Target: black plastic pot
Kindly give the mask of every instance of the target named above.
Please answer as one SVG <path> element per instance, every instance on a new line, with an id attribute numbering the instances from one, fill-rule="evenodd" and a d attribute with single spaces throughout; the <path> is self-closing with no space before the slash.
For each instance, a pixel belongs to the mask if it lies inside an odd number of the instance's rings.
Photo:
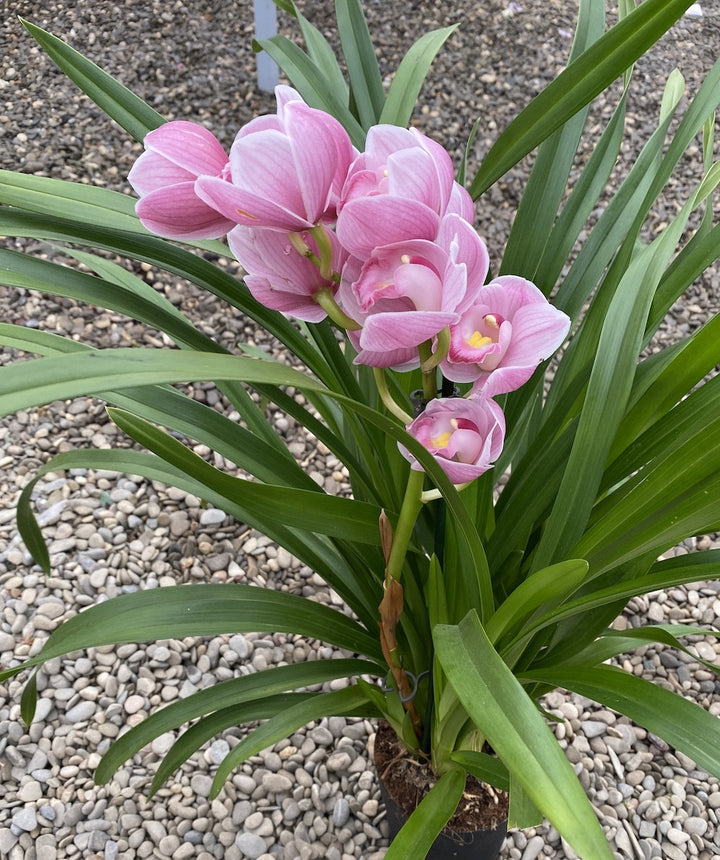
<path id="1" fill-rule="evenodd" d="M 496 829 L 482 830 L 470 832 L 442 832 L 438 837 L 426 856 L 426 860 L 449 860 L 454 857 L 458 860 L 497 860 L 507 833 L 507 824 L 504 820 Z M 382 780 L 380 780 L 380 792 L 386 808 L 391 840 L 400 831 L 407 818 L 388 794 Z M 412 858 L 412 860 L 420 860 L 420 858 Z"/>

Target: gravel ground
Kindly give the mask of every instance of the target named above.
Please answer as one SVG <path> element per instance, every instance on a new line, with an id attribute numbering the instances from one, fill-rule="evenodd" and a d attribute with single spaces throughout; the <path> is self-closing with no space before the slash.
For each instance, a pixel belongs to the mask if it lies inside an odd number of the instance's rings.
<path id="1" fill-rule="evenodd" d="M 153 771 L 174 737 L 160 736 L 102 787 L 94 786 L 92 772 L 113 738 L 157 707 L 226 678 L 285 662 L 332 657 L 322 644 L 275 633 L 120 646 L 51 662 L 39 677 L 39 714 L 27 732 L 19 721 L 20 681 L 0 686 L 0 856 L 15 860 L 66 858 L 313 858 L 377 860 L 385 853 L 386 829 L 369 752 L 374 726 L 359 720 L 331 719 L 314 724 L 244 764 L 212 803 L 207 798 L 214 768 L 242 733 L 233 730 L 213 742 L 172 777 L 150 802 L 145 797 Z M 49 476 L 37 486 L 36 501 L 50 546 L 53 574 L 47 578 L 34 567 L 16 533 L 13 510 L 19 489 L 48 456 L 74 447 L 117 445 L 120 435 L 95 401 L 80 400 L 25 412 L 0 424 L 0 592 L 3 602 L 0 638 L 1 661 L 37 652 L 51 629 L 81 608 L 123 592 L 184 582 L 242 580 L 337 601 L 312 572 L 283 550 L 191 496 L 135 477 L 85 470 Z M 203 121 L 228 145 L 237 127 L 259 113 L 273 110 L 273 98 L 255 87 L 251 3 L 194 0 L 75 3 L 70 0 L 0 0 L 0 167 L 128 189 L 125 178 L 140 148 L 113 126 L 43 57 L 17 21 L 18 13 L 69 41 L 170 117 Z M 483 118 L 474 155 L 475 165 L 510 118 L 562 68 L 568 50 L 574 5 L 554 0 L 522 0 L 512 14 L 505 0 L 436 4 L 369 1 L 368 10 L 385 74 L 397 64 L 397 54 L 429 27 L 462 24 L 436 63 L 416 114 L 417 125 L 458 155 L 475 117 Z M 554 727 L 596 807 L 618 858 L 713 858 L 720 855 L 720 786 L 691 761 L 618 715 L 579 697 L 556 692 L 545 703 L 562 720 Z M 636 70 L 628 137 L 619 168 L 621 176 L 653 127 L 665 78 L 679 64 L 693 93 L 720 49 L 720 0 L 704 0 L 702 18 L 684 18 Z M 102 344 L 162 346 L 159 335 L 119 316 L 0 287 L 0 318 Z M 720 716 L 720 684 L 691 657 L 659 646 L 640 649 L 624 662 L 630 671 L 672 687 Z M 667 620 L 719 625 L 719 584 L 700 583 L 632 600 L 617 626 Z M 183 284 L 160 278 L 157 287 L 225 344 L 262 341 L 262 335 Z M 528 171 L 525 162 L 493 189 L 480 209 L 477 223 L 497 260 Z M 273 422 L 303 465 L 332 493 L 347 490 L 342 465 L 279 412 Z M 720 274 L 708 272 L 667 320 L 664 338 L 696 327 L 720 305 Z M 502 858 L 575 857 L 551 826 L 510 834 Z M 700 175 L 697 147 L 652 218 L 659 225 Z M 302 4 L 311 21 L 330 27 L 329 3 Z M 693 643 L 701 657 L 717 661 L 720 648 L 710 637 Z M 212 385 L 197 385 L 194 396 L 216 404 L 220 397 Z M 610 113 L 605 100 L 593 112 L 591 124 L 597 128 Z M 718 544 L 703 537 L 701 547 Z"/>

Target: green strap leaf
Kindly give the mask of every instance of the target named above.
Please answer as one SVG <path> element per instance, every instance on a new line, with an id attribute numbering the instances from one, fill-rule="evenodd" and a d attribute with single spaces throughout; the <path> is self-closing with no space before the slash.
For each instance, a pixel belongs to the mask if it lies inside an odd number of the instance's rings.
<path id="1" fill-rule="evenodd" d="M 437 655 L 449 681 L 470 717 L 532 801 L 552 823 L 580 856 L 601 860 L 613 856 L 596 816 L 565 755 L 534 704 L 506 664 L 493 648 L 475 613 L 471 611 L 458 626 L 439 625 L 433 632 Z"/>
<path id="2" fill-rule="evenodd" d="M 269 719 L 286 710 L 313 699 L 322 694 L 312 693 L 286 693 L 227 707 L 200 719 L 179 737 L 165 756 L 155 772 L 147 796 L 148 800 L 157 792 L 165 780 L 169 778 L 174 771 L 179 769 L 204 743 L 226 729 L 253 722 Z M 106 759 L 113 753 L 118 742 L 115 743 L 101 761 L 95 776 L 96 783 L 102 784 L 98 775 Z"/>
<path id="3" fill-rule="evenodd" d="M 702 769 L 715 776 L 720 776 L 720 720 L 694 703 L 653 683 L 627 673 L 616 667 L 594 665 L 590 667 L 549 667 L 524 673 L 521 679 L 568 689 L 624 714 L 632 720 L 663 739 L 693 760 Z"/>
<path id="4" fill-rule="evenodd" d="M 548 518 L 535 556 L 534 565 L 539 568 L 566 556 L 587 558 L 587 554 L 579 550 L 571 554 L 570 550 L 582 535 L 596 497 L 613 440 L 622 419 L 630 394 L 638 355 L 641 349 L 647 318 L 655 290 L 691 213 L 717 179 L 717 171 L 713 169 L 676 217 L 652 244 L 636 254 L 622 278 L 610 302 L 604 321 L 583 407 L 573 445 L 554 506 Z"/>
<path id="5" fill-rule="evenodd" d="M 0 169 L 0 203 L 56 218 L 69 219 L 97 226 L 149 235 L 135 214 L 135 199 L 125 194 L 96 186 L 45 177 L 22 174 Z M 18 212 L 3 212 L 3 217 L 9 220 L 22 214 Z"/>
<path id="6" fill-rule="evenodd" d="M 450 819 L 461 799 L 465 788 L 466 776 L 465 772 L 459 768 L 454 768 L 442 776 L 425 796 L 392 841 L 385 856 L 385 860 L 407 860 L 407 858 L 421 858 L 426 856 L 440 832 Z"/>
<path id="7" fill-rule="evenodd" d="M 531 635 L 550 625 L 585 613 L 590 614 L 605 607 L 625 603 L 633 597 L 655 591 L 662 590 L 688 583 L 718 578 L 720 574 L 720 550 L 708 550 L 701 552 L 665 559 L 655 563 L 647 574 L 589 592 L 552 611 L 531 624 L 524 633 Z"/>
<path id="8" fill-rule="evenodd" d="M 260 523 L 278 521 L 285 527 L 324 534 L 371 545 L 378 545 L 380 540 L 378 525 L 381 509 L 374 505 L 324 493 L 253 482 L 226 474 L 208 463 L 169 434 L 156 427 L 141 417 L 110 407 L 108 413 L 113 421 L 132 438 L 167 462 L 183 474 L 207 488 L 220 499 L 219 507 L 223 508 L 223 500 L 228 501 L 251 513 L 254 521 Z"/>
<path id="9" fill-rule="evenodd" d="M 471 196 L 476 199 L 511 168 L 607 87 L 652 46 L 683 14 L 693 0 L 646 0 L 573 62 L 524 109 L 502 133 L 485 158 L 470 187 Z"/>
<path id="10" fill-rule="evenodd" d="M 386 101 L 379 119 L 379 123 L 387 123 L 407 127 L 429 69 L 436 55 L 444 43 L 459 25 L 454 25 L 426 33 L 414 43 L 403 58 L 396 72 L 388 92 Z"/>
<path id="11" fill-rule="evenodd" d="M 557 212 L 567 188 L 569 175 L 575 159 L 589 109 L 587 105 L 541 144 L 520 201 L 505 248 L 499 274 L 521 274 L 535 282 L 536 269 L 553 226 Z M 605 22 L 605 0 L 581 0 L 578 16 L 578 23 L 570 57 L 571 62 L 602 35 Z"/>
<path id="12" fill-rule="evenodd" d="M 165 122 L 163 117 L 111 76 L 56 37 L 26 20 L 21 19 L 22 24 L 50 57 L 70 79 L 113 119 L 137 140 L 141 141 L 147 133 Z"/>
<path id="13" fill-rule="evenodd" d="M 484 627 L 491 642 L 496 643 L 504 636 L 511 634 L 530 620 L 570 596 L 585 580 L 589 565 L 584 559 L 578 559 L 559 563 L 536 572 L 523 581 L 500 606 Z"/>
<path id="14" fill-rule="evenodd" d="M 385 98 L 380 70 L 369 30 L 360 0 L 336 0 L 335 5 L 337 27 L 349 76 L 352 98 L 356 107 L 360 123 L 366 131 L 378 121 L 383 109 Z"/>
<path id="15" fill-rule="evenodd" d="M 321 640 L 356 653 L 364 654 L 383 662 L 382 652 L 376 637 L 371 635 L 356 622 L 336 610 L 292 594 L 241 584 L 197 584 L 153 589 L 122 595 L 88 608 L 78 615 L 66 621 L 51 634 L 40 653 L 18 666 L 2 671 L 0 681 L 52 658 L 74 651 L 97 646 L 192 636 L 211 636 L 230 633 L 274 631 L 292 633 Z"/>
<path id="16" fill-rule="evenodd" d="M 451 753 L 450 758 L 479 779 L 507 793 L 510 789 L 510 780 L 507 768 L 500 760 L 488 754 L 470 750 L 459 750 Z"/>
<path id="17" fill-rule="evenodd" d="M 375 716 L 377 712 L 365 693 L 362 687 L 355 685 L 345 689 L 322 694 L 281 711 L 247 736 L 231 750 L 219 766 L 213 781 L 210 797 L 214 798 L 233 769 L 248 758 L 291 734 L 299 728 L 316 719 L 329 716 L 340 716 L 349 714 Z"/>
<path id="18" fill-rule="evenodd" d="M 720 637 L 719 632 L 696 626 L 680 624 L 669 625 L 647 625 L 626 630 L 608 630 L 586 648 L 577 654 L 562 661 L 564 665 L 581 665 L 600 664 L 623 653 L 630 652 L 643 645 L 653 643 L 661 643 L 677 649 L 687 654 L 713 672 L 720 670 L 720 665 L 707 661 L 681 643 L 677 637 L 682 636 L 695 635 Z"/>
<path id="19" fill-rule="evenodd" d="M 164 733 L 175 729 L 200 717 L 220 710 L 266 699 L 279 693 L 340 678 L 363 674 L 375 675 L 379 669 L 376 664 L 357 659 L 338 659 L 311 662 L 278 667 L 216 683 L 210 688 L 198 691 L 184 699 L 180 699 L 148 716 L 143 722 L 131 728 L 115 741 L 103 758 L 95 774 L 96 783 L 105 785 L 122 764 L 155 738 Z M 249 717 L 246 719 L 259 719 L 262 717 Z"/>
<path id="20" fill-rule="evenodd" d="M 362 126 L 349 110 L 346 101 L 340 99 L 336 93 L 328 87 L 324 72 L 304 51 L 284 36 L 274 36 L 270 38 L 258 40 L 258 44 L 277 62 L 306 102 L 311 106 L 325 111 L 333 116 L 343 125 L 355 146 L 360 149 L 364 148 L 365 132 Z"/>
<path id="21" fill-rule="evenodd" d="M 326 389 L 305 374 L 286 366 L 256 359 L 221 354 L 136 348 L 91 351 L 58 357 L 42 358 L 0 368 L 0 414 L 11 414 L 21 409 L 63 399 L 96 394 L 105 390 L 116 390 L 141 385 L 205 380 L 234 379 L 252 384 L 287 385 L 320 392 Z"/>
<path id="22" fill-rule="evenodd" d="M 325 80 L 326 91 L 330 91 L 333 97 L 347 107 L 349 99 L 349 88 L 335 55 L 328 41 L 318 29 L 314 26 L 296 9 L 296 16 L 299 22 L 307 48 L 310 57 L 322 74 Z"/>

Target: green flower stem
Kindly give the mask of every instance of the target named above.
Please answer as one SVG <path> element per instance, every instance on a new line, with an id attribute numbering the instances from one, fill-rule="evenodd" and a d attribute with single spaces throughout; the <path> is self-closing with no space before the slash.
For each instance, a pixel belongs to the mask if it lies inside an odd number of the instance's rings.
<path id="1" fill-rule="evenodd" d="M 402 571 L 409 544 L 418 515 L 422 507 L 421 495 L 425 476 L 423 471 L 411 469 L 409 475 L 404 498 L 393 538 L 392 546 L 386 568 L 386 585 L 393 579 L 398 581 L 401 579 Z"/>
<path id="2" fill-rule="evenodd" d="M 321 265 L 321 259 L 315 254 L 313 252 L 304 239 L 301 232 L 288 233 L 288 238 L 293 248 L 302 256 L 306 258 L 319 268 Z"/>
<path id="3" fill-rule="evenodd" d="M 437 381 L 436 366 L 427 367 L 427 363 L 432 361 L 432 341 L 428 340 L 418 346 L 418 351 L 421 364 L 423 396 L 424 400 L 427 402 L 437 397 Z"/>
<path id="4" fill-rule="evenodd" d="M 442 494 L 440 490 L 434 487 L 433 489 L 425 491 L 421 493 L 421 500 L 423 504 L 425 504 L 442 498 Z M 473 482 L 470 481 L 459 484 L 455 484 L 455 489 L 459 492 L 468 486 Z"/>
<path id="5" fill-rule="evenodd" d="M 335 300 L 334 296 L 329 288 L 324 288 L 317 291 L 313 296 L 314 300 L 322 307 L 333 322 L 342 328 L 349 330 L 356 331 L 361 329 L 361 325 L 344 313 Z"/>
<path id="6" fill-rule="evenodd" d="M 321 276 L 326 280 L 331 280 L 333 275 L 333 251 L 332 246 L 328 232 L 324 225 L 318 224 L 310 230 L 310 234 L 315 240 L 320 256 L 319 267 Z"/>
<path id="7" fill-rule="evenodd" d="M 390 393 L 383 368 L 374 367 L 373 372 L 378 392 L 382 400 L 388 411 L 400 420 L 405 425 L 411 423 L 413 419 L 408 413 L 406 413 L 394 399 Z"/>
<path id="8" fill-rule="evenodd" d="M 450 328 L 447 326 L 439 332 L 437 338 L 437 345 L 435 351 L 431 353 L 429 357 L 422 362 L 422 371 L 429 373 L 432 371 L 444 360 L 448 353 L 450 345 Z"/>

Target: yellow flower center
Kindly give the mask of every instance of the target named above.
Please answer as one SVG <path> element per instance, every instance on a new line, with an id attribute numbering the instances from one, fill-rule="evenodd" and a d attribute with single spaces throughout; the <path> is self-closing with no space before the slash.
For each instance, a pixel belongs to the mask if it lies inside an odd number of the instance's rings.
<path id="1" fill-rule="evenodd" d="M 433 447 L 439 449 L 447 447 L 449 443 L 452 433 L 448 431 L 438 436 L 431 439 Z"/>
<path id="2" fill-rule="evenodd" d="M 468 345 L 473 348 L 478 349 L 493 342 L 491 338 L 483 335 L 478 331 L 476 331 L 466 339 Z"/>

